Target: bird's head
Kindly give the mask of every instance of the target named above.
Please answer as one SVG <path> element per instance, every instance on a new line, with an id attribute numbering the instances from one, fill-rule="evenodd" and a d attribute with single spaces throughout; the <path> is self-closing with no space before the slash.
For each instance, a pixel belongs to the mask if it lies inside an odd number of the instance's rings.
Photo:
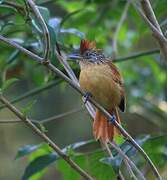
<path id="1" fill-rule="evenodd" d="M 79 54 L 72 54 L 68 56 L 71 59 L 77 59 L 82 62 L 85 63 L 92 63 L 99 64 L 104 62 L 106 58 L 105 57 L 103 53 L 102 54 L 102 50 L 96 48 L 96 44 L 93 40 L 92 42 L 88 40 L 83 39 L 82 41 L 81 39 L 80 46 L 80 50 Z"/>
<path id="2" fill-rule="evenodd" d="M 105 59 L 105 57 L 101 50 L 96 48 L 96 44 L 93 40 L 92 42 L 88 40 L 81 40 L 80 47 L 80 54 L 82 58 L 81 59 L 82 61 L 90 63 L 97 63 L 95 64 L 102 63 Z"/>

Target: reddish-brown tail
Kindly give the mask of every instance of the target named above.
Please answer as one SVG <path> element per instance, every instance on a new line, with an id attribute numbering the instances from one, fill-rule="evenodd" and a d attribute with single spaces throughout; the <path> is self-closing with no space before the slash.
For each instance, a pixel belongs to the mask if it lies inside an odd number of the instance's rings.
<path id="1" fill-rule="evenodd" d="M 119 133 L 115 128 L 113 124 L 107 120 L 107 118 L 98 110 L 97 109 L 95 119 L 93 123 L 93 133 L 95 137 L 96 140 L 100 139 L 101 140 L 104 142 L 112 141 L 115 134 Z M 117 123 L 118 121 L 120 124 L 120 120 L 117 109 L 114 109 L 116 110 L 110 112 L 110 113 L 114 113 L 116 117 Z"/>

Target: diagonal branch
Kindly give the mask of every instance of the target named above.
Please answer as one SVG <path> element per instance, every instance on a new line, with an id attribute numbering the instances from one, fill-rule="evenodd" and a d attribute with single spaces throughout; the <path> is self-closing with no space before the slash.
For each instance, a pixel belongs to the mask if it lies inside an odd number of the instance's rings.
<path id="1" fill-rule="evenodd" d="M 123 23 L 126 18 L 130 3 L 129 1 L 127 2 L 126 2 L 123 12 L 117 26 L 115 31 L 113 35 L 112 46 L 113 50 L 112 51 L 112 58 L 115 58 L 117 54 L 117 43 L 119 32 Z"/>
<path id="2" fill-rule="evenodd" d="M 51 87 L 55 86 L 63 81 L 61 80 L 63 79 L 60 79 L 53 81 L 46 84 L 40 87 L 35 88 L 17 97 L 12 100 L 11 101 L 12 105 L 14 103 L 16 103 L 29 97 L 31 97 L 41 92 L 51 88 Z M 1 107 L 0 105 L 0 110 L 1 110 L 7 106 L 3 105 Z"/>
<path id="3" fill-rule="evenodd" d="M 45 37 L 45 44 L 44 42 L 45 46 L 44 53 L 44 58 L 42 59 L 47 60 L 49 59 L 50 45 L 51 47 L 50 42 L 50 38 L 49 31 L 45 22 L 39 10 L 35 4 L 33 0 L 27 0 L 28 3 L 34 13 L 35 14 L 43 29 L 44 39 Z"/>
<path id="4" fill-rule="evenodd" d="M 52 147 L 55 152 L 62 158 L 77 172 L 84 178 L 89 180 L 93 180 L 93 178 L 86 172 L 77 165 L 70 157 L 63 153 L 59 147 L 47 136 L 38 128 L 22 113 L 11 104 L 1 93 L 0 96 L 0 101 L 7 106 L 10 111 L 11 111 L 21 120 L 29 127 L 39 136 L 51 147 Z"/>
<path id="5" fill-rule="evenodd" d="M 142 180 L 146 180 L 144 176 L 140 171 L 137 166 L 132 162 L 134 161 L 130 161 L 132 160 L 121 150 L 121 148 L 114 143 L 112 142 L 110 142 L 111 147 L 115 149 L 122 157 L 126 165 L 127 163 L 130 167 L 131 169 L 131 167 L 135 170 L 138 175 Z"/>
<path id="6" fill-rule="evenodd" d="M 140 6 L 136 4 L 134 0 L 131 1 L 134 6 L 141 16 L 145 21 L 151 30 L 153 34 L 159 45 L 160 49 L 161 52 L 163 56 L 166 63 L 167 63 L 167 40 L 163 34 L 159 24 L 158 23 L 158 22 L 155 15 L 150 3 L 149 0 L 140 0 Z M 141 8 L 142 6 L 142 10 Z"/>
<path id="7" fill-rule="evenodd" d="M 58 119 L 63 118 L 65 117 L 73 114 L 84 110 L 84 108 L 82 107 L 78 108 L 76 108 L 66 112 L 56 115 L 53 116 L 39 121 L 39 120 L 30 119 L 31 122 L 38 124 L 42 124 L 47 123 L 51 121 L 57 120 Z M 0 124 L 4 124 L 17 123 L 24 122 L 20 120 L 0 120 Z"/>
<path id="8" fill-rule="evenodd" d="M 65 81 L 78 92 L 83 96 L 85 95 L 85 94 L 75 82 L 74 82 L 52 64 L 48 61 L 42 61 L 42 58 L 31 52 L 22 47 L 16 43 L 0 35 L 0 40 L 4 42 L 9 45 L 18 49 L 22 52 L 28 55 L 33 59 L 42 64 L 51 71 L 56 74 Z M 114 121 L 113 124 L 128 141 L 138 150 L 149 164 L 157 179 L 161 179 L 161 177 L 158 171 L 153 163 L 149 157 L 146 153 L 136 142 L 121 125 L 116 121 Z M 112 119 L 112 117 L 109 112 L 108 112 L 99 104 L 92 98 L 89 98 L 89 102 L 90 102 L 104 114 L 108 120 Z"/>

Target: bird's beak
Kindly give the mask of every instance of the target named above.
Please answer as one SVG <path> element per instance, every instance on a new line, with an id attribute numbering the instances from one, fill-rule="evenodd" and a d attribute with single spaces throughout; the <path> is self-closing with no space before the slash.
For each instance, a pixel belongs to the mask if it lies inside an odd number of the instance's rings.
<path id="1" fill-rule="evenodd" d="M 68 54 L 67 57 L 67 59 L 72 60 L 76 60 L 74 61 L 81 60 L 81 56 L 78 54 Z"/>

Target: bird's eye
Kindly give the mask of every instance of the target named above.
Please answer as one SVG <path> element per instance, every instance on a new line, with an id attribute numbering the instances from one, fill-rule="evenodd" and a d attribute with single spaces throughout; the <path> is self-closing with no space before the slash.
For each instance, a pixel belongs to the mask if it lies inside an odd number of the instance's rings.
<path id="1" fill-rule="evenodd" d="M 85 56 L 89 57 L 91 55 L 89 54 L 91 53 L 87 52 L 86 51 Z"/>

